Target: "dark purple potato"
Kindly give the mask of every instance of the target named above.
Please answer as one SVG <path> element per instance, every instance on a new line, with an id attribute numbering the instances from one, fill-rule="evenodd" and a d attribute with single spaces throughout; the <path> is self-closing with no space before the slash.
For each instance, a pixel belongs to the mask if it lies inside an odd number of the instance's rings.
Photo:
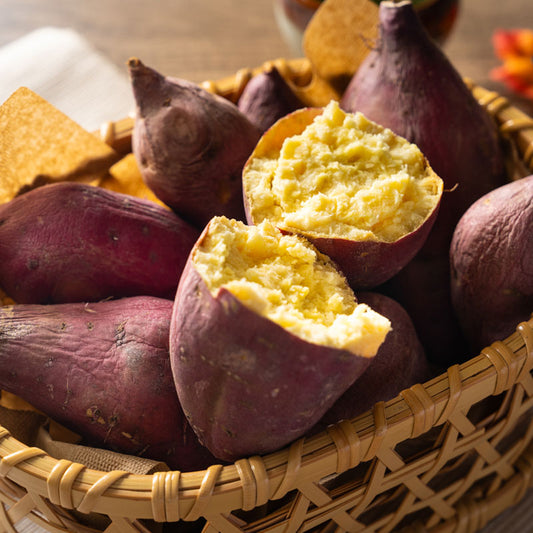
<path id="1" fill-rule="evenodd" d="M 200 444 L 185 418 L 177 397 L 170 366 L 168 346 L 172 301 L 151 297 L 133 297 L 90 304 L 79 303 L 48 305 L 22 304 L 0 307 L 0 388 L 19 396 L 50 417 L 81 436 L 85 444 L 166 462 L 171 469 L 190 470 L 204 469 L 214 460 L 210 453 Z"/>
<path id="2" fill-rule="evenodd" d="M 273 125 L 277 120 L 290 113 L 305 106 L 291 88 L 274 65 L 270 68 L 256 75 L 248 82 L 241 95 L 237 104 L 239 109 L 248 117 L 250 121 L 258 127 L 261 132 L 265 131 Z"/>
<path id="3" fill-rule="evenodd" d="M 259 138 L 260 132 L 232 102 L 208 92 L 190 81 L 165 76 L 146 66 L 137 59 L 130 59 L 129 72 L 136 104 L 136 116 L 132 139 L 132 149 L 138 162 L 140 171 L 146 183 L 159 199 L 188 221 L 201 228 L 215 215 L 223 215 L 238 219 L 244 219 L 241 177 L 242 167 Z"/>
<path id="4" fill-rule="evenodd" d="M 367 304 L 374 310 L 390 320 L 392 328 L 367 369 L 335 403 L 326 413 L 320 422 L 320 428 L 344 419 L 351 419 L 371 409 L 373 405 L 379 401 L 387 401 L 395 397 L 403 390 L 417 383 L 422 383 L 431 377 L 430 368 L 423 348 L 409 316 L 402 306 L 392 299 L 379 293 L 371 292 L 356 293 L 358 302 Z"/>
<path id="5" fill-rule="evenodd" d="M 112 297 L 147 295 L 173 299 L 182 270 L 199 231 L 166 208 L 149 201 L 85 184 L 70 182 L 63 182 L 43 186 L 19 196 L 0 206 L 0 285 L 10 297 L 19 303 L 60 303 L 99 300 Z"/>
<path id="6" fill-rule="evenodd" d="M 497 340 L 502 340 L 514 332 L 519 322 L 529 320 L 533 311 L 533 174 L 500 187 L 483 196 L 470 207 L 460 220 L 453 237 L 450 253 L 451 261 L 451 288 L 453 305 L 472 350 L 477 352 Z"/>
<path id="7" fill-rule="evenodd" d="M 370 119 L 392 130 L 420 148 L 437 174 L 443 179 L 445 192 L 442 199 L 438 218 L 424 247 L 424 254 L 447 254 L 454 227 L 462 214 L 477 198 L 505 182 L 504 160 L 497 129 L 491 118 L 474 97 L 455 68 L 440 48 L 428 35 L 410 2 L 382 1 L 379 6 L 380 36 L 377 46 L 367 56 L 352 79 L 341 100 L 341 108 L 351 112 L 360 111 Z"/>

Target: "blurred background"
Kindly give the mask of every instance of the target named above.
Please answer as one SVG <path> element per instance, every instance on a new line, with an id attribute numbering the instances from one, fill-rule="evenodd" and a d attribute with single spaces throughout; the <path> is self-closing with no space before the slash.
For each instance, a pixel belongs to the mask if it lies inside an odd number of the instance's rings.
<path id="1" fill-rule="evenodd" d="M 151 66 L 165 73 L 196 81 L 225 77 L 245 66 L 257 66 L 266 60 L 278 57 L 291 57 L 294 52 L 278 31 L 272 0 L 153 0 L 149 2 L 140 0 L 121 1 L 117 0 L 0 0 L 0 47 L 40 27 L 47 26 L 72 28 L 83 36 L 121 71 L 125 73 L 125 63 L 129 57 L 136 56 Z M 533 5 L 531 0 L 461 0 L 458 19 L 444 47 L 447 53 L 461 73 L 484 85 L 502 87 L 489 79 L 489 71 L 499 63 L 492 51 L 491 37 L 496 28 L 533 27 Z M 305 0 L 308 5 L 317 0 Z"/>

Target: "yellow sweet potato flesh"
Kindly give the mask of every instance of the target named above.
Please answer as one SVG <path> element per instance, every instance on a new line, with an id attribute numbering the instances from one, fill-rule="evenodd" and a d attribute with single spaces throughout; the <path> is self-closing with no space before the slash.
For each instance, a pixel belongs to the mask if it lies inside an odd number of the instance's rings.
<path id="1" fill-rule="evenodd" d="M 217 217 L 210 222 L 209 230 L 193 253 L 193 260 L 195 267 L 214 295 L 223 286 L 249 308 L 278 324 L 295 335 L 310 342 L 347 350 L 366 357 L 374 356 L 390 328 L 390 322 L 366 305 L 359 305 L 344 277 L 337 271 L 332 262 L 301 237 L 283 234 L 267 220 L 253 227 L 224 217 Z"/>
<path id="2" fill-rule="evenodd" d="M 360 113 L 351 114 L 343 112 L 333 100 L 300 134 L 289 136 L 284 140 L 280 150 L 273 149 L 270 153 L 264 153 L 250 159 L 246 174 L 251 215 L 253 222 L 268 219 L 280 227 L 290 231 L 362 241 L 369 240 L 393 242 L 418 228 L 438 204 L 442 190 L 441 181 L 428 166 L 424 156 L 418 147 L 366 118 Z"/>

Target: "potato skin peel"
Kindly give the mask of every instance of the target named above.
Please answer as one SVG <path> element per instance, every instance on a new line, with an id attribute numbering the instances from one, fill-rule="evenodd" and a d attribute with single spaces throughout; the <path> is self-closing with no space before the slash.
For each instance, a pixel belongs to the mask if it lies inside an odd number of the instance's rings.
<path id="1" fill-rule="evenodd" d="M 533 308 L 533 174 L 502 186 L 488 193 L 475 202 L 462 217 L 455 230 L 450 250 L 452 302 L 463 330 L 473 350 L 477 352 L 497 340 L 501 340 L 513 333 L 518 323 L 529 319 Z"/>
<path id="2" fill-rule="evenodd" d="M 249 309 L 223 287 L 213 296 L 189 259 L 180 281 L 174 307 L 170 332 L 170 346 L 171 362 L 179 398 L 187 418 L 203 444 L 219 459 L 232 460 L 251 455 L 272 452 L 300 437 L 319 420 L 322 415 L 368 366 L 372 359 L 355 355 L 349 351 L 317 345 L 303 340 L 273 322 Z"/>
<path id="3" fill-rule="evenodd" d="M 85 444 L 166 462 L 170 468 L 189 470 L 203 469 L 213 462 L 213 457 L 197 440 L 184 416 L 175 391 L 168 352 L 169 330 L 173 304 L 171 300 L 141 296 L 90 304 L 79 303 L 48 305 L 21 304 L 0 307 L 0 387 L 21 397 L 56 421 L 82 436 Z"/>
<path id="4" fill-rule="evenodd" d="M 149 201 L 80 183 L 64 182 L 44 186 L 26 193 L 0 206 L 0 285 L 17 303 L 59 303 L 100 300 L 105 298 L 144 295 L 173 299 L 179 277 L 199 232 L 168 209 Z"/>

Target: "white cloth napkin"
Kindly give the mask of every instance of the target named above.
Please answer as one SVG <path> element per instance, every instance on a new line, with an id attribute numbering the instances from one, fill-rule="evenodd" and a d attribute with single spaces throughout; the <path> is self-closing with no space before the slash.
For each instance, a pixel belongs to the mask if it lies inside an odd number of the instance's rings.
<path id="1" fill-rule="evenodd" d="M 100 125 L 110 120 L 118 120 L 131 114 L 134 108 L 134 101 L 125 66 L 123 71 L 100 53 L 82 36 L 68 28 L 42 27 L 0 48 L 0 103 L 2 103 L 19 87 L 24 86 L 37 93 L 89 131 L 99 130 Z"/>

